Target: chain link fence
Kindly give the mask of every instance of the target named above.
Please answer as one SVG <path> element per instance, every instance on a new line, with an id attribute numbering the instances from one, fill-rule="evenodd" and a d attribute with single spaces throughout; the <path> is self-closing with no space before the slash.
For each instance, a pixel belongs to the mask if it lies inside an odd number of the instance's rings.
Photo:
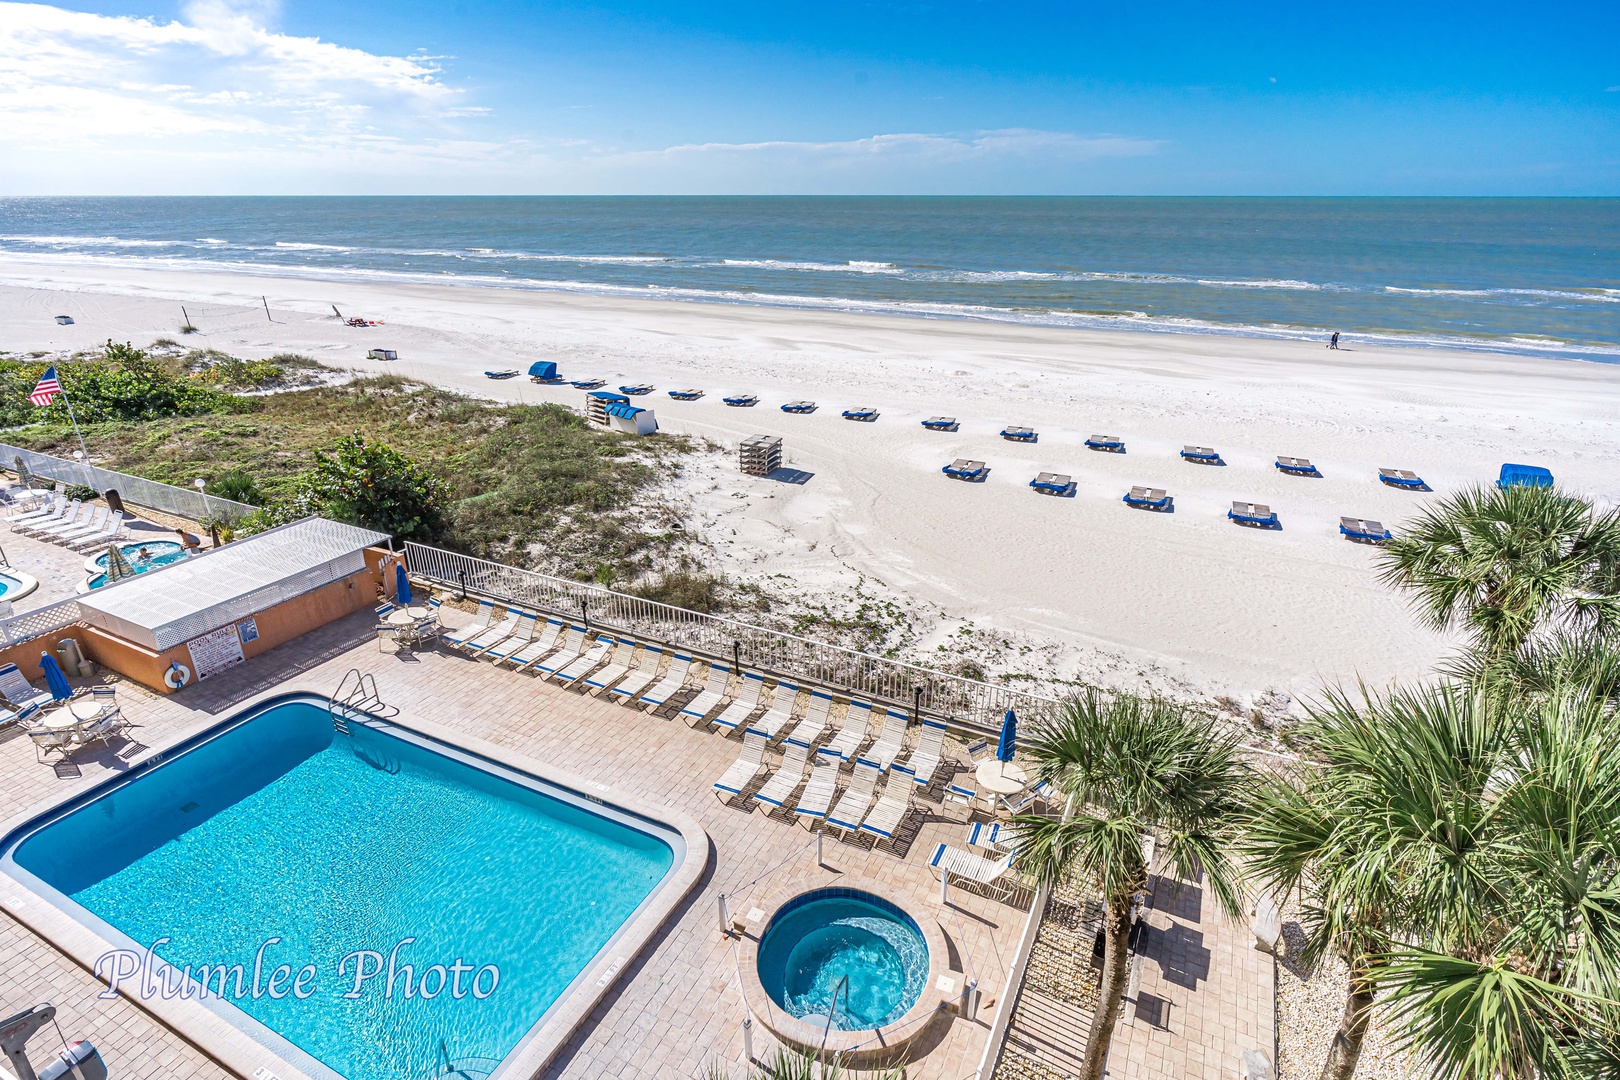
<path id="1" fill-rule="evenodd" d="M 802 683 L 817 684 L 929 714 L 983 732 L 996 732 L 1008 707 L 1015 709 L 1024 723 L 1050 717 L 1060 703 L 1053 699 L 961 677 L 722 617 L 692 611 L 595 586 L 496 563 L 409 541 L 404 550 L 412 574 L 450 588 L 579 620 L 585 627 L 659 641 L 724 660 L 737 659 L 749 667 Z"/>
<path id="2" fill-rule="evenodd" d="M 194 521 L 213 520 L 231 522 L 255 511 L 257 507 L 207 494 L 199 490 L 180 487 L 0 443 L 0 463 L 24 477 L 33 476 L 46 478 L 61 484 L 86 486 L 98 492 L 116 490 L 124 502 L 161 511 Z"/>

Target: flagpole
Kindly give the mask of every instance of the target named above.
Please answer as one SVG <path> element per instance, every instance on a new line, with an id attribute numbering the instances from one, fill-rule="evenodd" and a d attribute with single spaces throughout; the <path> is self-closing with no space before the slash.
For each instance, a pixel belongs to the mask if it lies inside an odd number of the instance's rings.
<path id="1" fill-rule="evenodd" d="M 71 402 L 63 386 L 61 395 L 70 417 L 70 421 L 80 444 L 86 467 L 90 467 L 90 456 L 72 408 Z"/>

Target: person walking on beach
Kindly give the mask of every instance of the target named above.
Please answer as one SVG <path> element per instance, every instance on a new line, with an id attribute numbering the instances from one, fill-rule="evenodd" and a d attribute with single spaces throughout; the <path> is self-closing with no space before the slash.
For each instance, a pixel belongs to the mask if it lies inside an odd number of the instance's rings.
<path id="1" fill-rule="evenodd" d="M 1339 332 L 1335 331 L 1331 334 L 1330 342 L 1327 347 L 1332 350 L 1338 350 Z"/>

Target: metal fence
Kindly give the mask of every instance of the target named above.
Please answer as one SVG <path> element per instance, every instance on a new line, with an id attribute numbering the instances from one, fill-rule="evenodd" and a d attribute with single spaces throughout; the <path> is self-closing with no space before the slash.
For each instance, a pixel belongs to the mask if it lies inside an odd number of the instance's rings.
<path id="1" fill-rule="evenodd" d="M 16 644 L 77 623 L 82 621 L 82 612 L 76 599 L 68 599 L 55 604 L 0 619 L 0 645 Z"/>
<path id="2" fill-rule="evenodd" d="M 162 511 L 195 521 L 206 520 L 233 521 L 256 510 L 254 506 L 206 494 L 198 490 L 179 487 L 38 452 L 0 443 L 0 464 L 23 475 L 30 474 L 65 484 L 87 486 L 98 492 L 116 490 L 125 502 Z"/>
<path id="3" fill-rule="evenodd" d="M 1026 722 L 1049 716 L 1059 703 L 1054 699 L 957 676 L 726 618 L 692 611 L 591 585 L 500 564 L 408 541 L 404 548 L 412 574 L 452 588 L 581 620 L 583 625 L 659 641 L 721 659 L 736 659 L 753 668 L 796 681 L 822 685 L 908 707 L 984 731 L 996 731 L 1007 708 L 1014 708 Z"/>

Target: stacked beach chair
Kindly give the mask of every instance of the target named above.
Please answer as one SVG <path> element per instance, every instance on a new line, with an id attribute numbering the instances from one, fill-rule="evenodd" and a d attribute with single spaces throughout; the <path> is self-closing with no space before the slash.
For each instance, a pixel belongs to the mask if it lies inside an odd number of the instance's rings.
<path id="1" fill-rule="evenodd" d="M 761 434 L 756 434 L 743 439 L 739 445 L 739 466 L 743 472 L 750 475 L 767 476 L 782 466 L 782 438 Z"/>

